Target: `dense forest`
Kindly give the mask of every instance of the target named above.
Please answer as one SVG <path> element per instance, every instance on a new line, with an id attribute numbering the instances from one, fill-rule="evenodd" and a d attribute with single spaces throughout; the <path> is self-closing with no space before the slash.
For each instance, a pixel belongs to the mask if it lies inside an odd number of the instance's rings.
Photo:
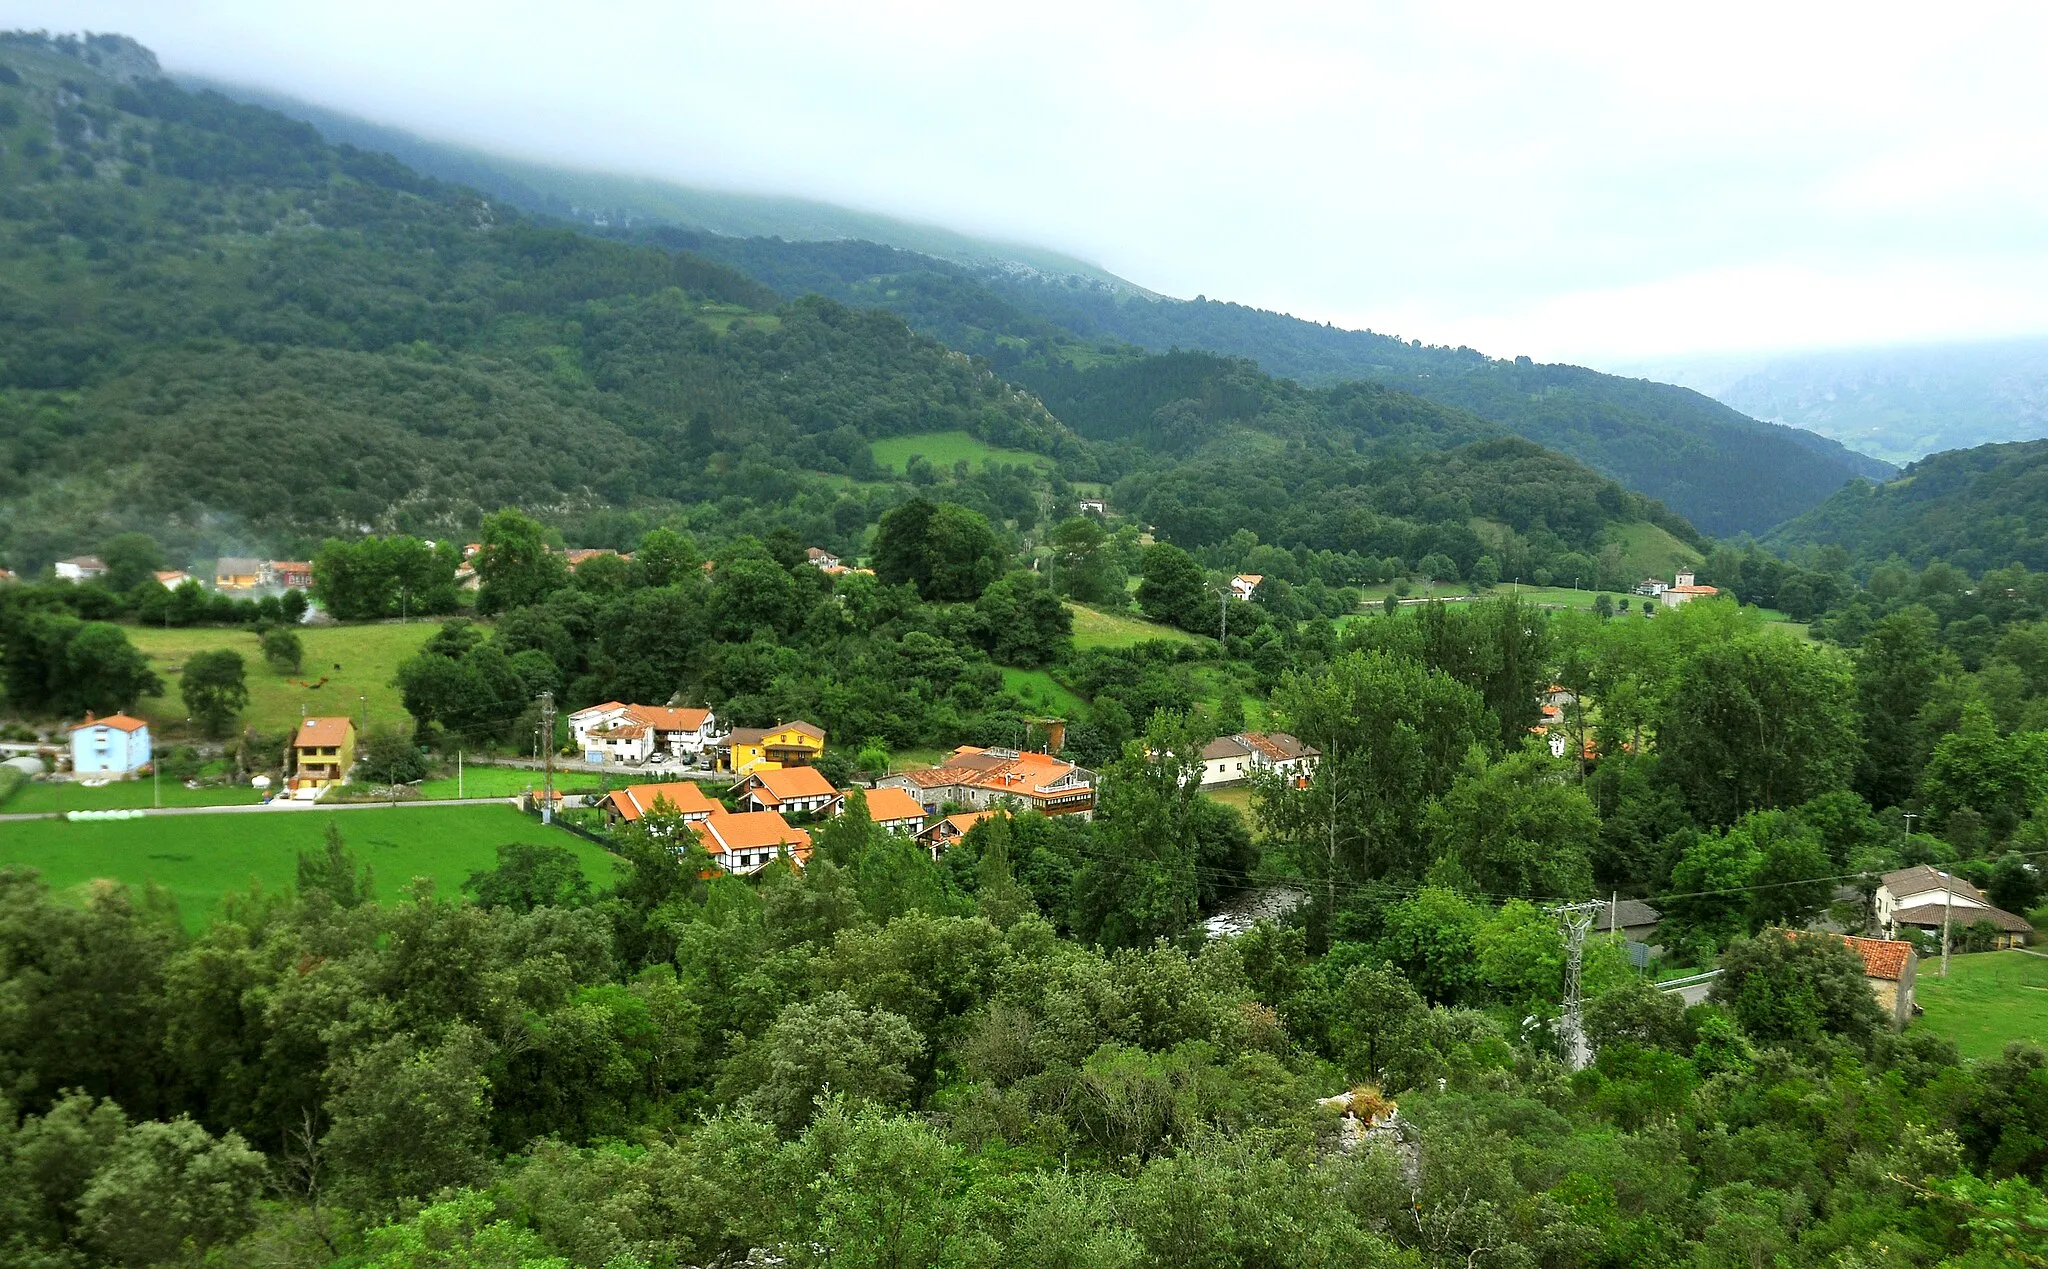
<path id="1" fill-rule="evenodd" d="M 1711 534 L 1760 533 L 1824 498 L 1853 475 L 1880 480 L 1896 469 L 1813 432 L 1758 421 L 1692 390 L 1570 367 L 1491 359 L 1468 348 L 1432 346 L 1218 301 L 1165 299 L 1080 262 L 1028 247 L 980 241 L 838 208 L 603 178 L 466 151 L 273 94 L 232 87 L 230 92 L 312 122 L 330 139 L 397 153 L 416 169 L 489 191 L 510 203 L 614 233 L 659 235 L 729 263 L 789 296 L 816 293 L 899 311 L 916 328 L 958 347 L 984 351 L 977 339 L 1015 343 L 1045 336 L 1164 352 L 1183 347 L 1256 360 L 1271 375 L 1315 386 L 1370 378 L 1478 413 L 1518 434 L 1572 455 L 1627 486 L 1662 500 Z"/>
<path id="2" fill-rule="evenodd" d="M 1462 449 L 1460 470 L 1488 469 L 1513 498 L 1410 497 L 1378 455 L 1455 447 L 1502 433 L 1472 416 L 1362 386 L 1312 392 L 1217 358 L 1192 364 L 1126 349 L 1102 375 L 1079 373 L 1067 359 L 974 358 L 907 328 L 898 316 L 813 296 L 786 299 L 740 272 L 663 241 L 619 242 L 544 224 L 370 154 L 324 143 L 308 126 L 144 74 L 118 79 L 25 37 L 5 46 L 18 82 L 0 86 L 0 142 L 9 191 L 0 203 L 0 446 L 0 553 L 27 572 L 123 530 L 148 529 L 183 556 L 242 548 L 308 553 L 327 534 L 373 530 L 440 536 L 470 531 L 491 508 L 514 503 L 540 513 L 586 545 L 622 545 L 655 522 L 717 538 L 792 523 L 810 540 L 846 550 L 922 477 L 957 478 L 954 494 L 1025 534 L 1073 483 L 1155 475 L 1193 457 L 1235 457 L 1226 503 L 1249 504 L 1291 446 L 1348 456 L 1347 500 L 1387 515 L 1403 545 L 1372 548 L 1414 564 L 1478 515 L 1508 522 L 1539 565 L 1562 553 L 1597 554 L 1604 524 L 1655 518 L 1685 539 L 1691 528 L 1570 463 L 1515 449 Z M 1052 460 L 979 490 L 974 472 L 882 472 L 871 459 L 875 439 L 952 432 Z M 1322 532 L 1316 549 L 1360 551 Z"/>
<path id="3" fill-rule="evenodd" d="M 1017 361 L 1093 361 L 1122 349 L 1196 349 L 1255 361 L 1270 375 L 1320 387 L 1369 379 L 1485 418 L 1501 428 L 1577 458 L 1632 489 L 1661 500 L 1711 534 L 1759 533 L 1823 499 L 1855 476 L 1882 478 L 1896 470 L 1809 432 L 1758 422 L 1690 390 L 1566 366 L 1490 359 L 1468 348 L 1424 346 L 1368 332 L 1349 331 L 1226 303 L 1149 298 L 1093 280 L 964 267 L 868 243 L 791 243 L 647 229 L 635 236 L 684 243 L 788 294 L 821 293 L 852 303 L 885 306 L 947 343 L 981 352 L 1001 367 Z"/>
<path id="4" fill-rule="evenodd" d="M 1844 488 L 1826 502 L 1780 527 L 1767 541 L 1781 551 L 1829 544 L 1846 551 L 1855 564 L 1865 569 L 1896 558 L 1920 567 L 1938 559 L 1972 574 L 2018 562 L 2036 570 L 2048 565 L 2048 442 L 2031 440 L 1933 454 L 1908 466 L 1900 478 L 1876 485 L 1861 481 Z"/>

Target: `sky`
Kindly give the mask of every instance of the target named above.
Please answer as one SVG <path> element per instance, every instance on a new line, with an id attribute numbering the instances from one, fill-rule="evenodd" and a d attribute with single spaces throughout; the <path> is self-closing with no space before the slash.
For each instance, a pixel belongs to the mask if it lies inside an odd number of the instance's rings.
<path id="1" fill-rule="evenodd" d="M 154 49 L 167 69 L 250 83 L 433 137 L 527 158 L 748 191 L 796 194 L 1068 251 L 1162 294 L 1226 299 L 1429 341 L 1606 366 L 1688 357 L 2048 333 L 2048 6 L 2034 4 L 1580 3 L 1072 3 L 695 3 L 688 0 L 417 0 L 311 4 L 269 0 L 0 0 L 0 26 L 124 32 Z"/>

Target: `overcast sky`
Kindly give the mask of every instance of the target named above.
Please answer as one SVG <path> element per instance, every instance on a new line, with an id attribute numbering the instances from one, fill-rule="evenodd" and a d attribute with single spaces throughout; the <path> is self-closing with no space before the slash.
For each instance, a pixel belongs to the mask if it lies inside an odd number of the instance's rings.
<path id="1" fill-rule="evenodd" d="M 405 0 L 297 4 L 276 0 L 0 0 L 0 25 L 127 32 L 154 48 L 167 68 L 253 83 L 421 133 L 533 158 L 733 188 L 792 193 L 1060 248 L 1168 295 L 1219 297 L 1426 340 L 1609 365 L 1682 354 L 2048 333 L 2048 6 L 2037 4 L 1504 4 L 1068 3 L 997 4 Z"/>

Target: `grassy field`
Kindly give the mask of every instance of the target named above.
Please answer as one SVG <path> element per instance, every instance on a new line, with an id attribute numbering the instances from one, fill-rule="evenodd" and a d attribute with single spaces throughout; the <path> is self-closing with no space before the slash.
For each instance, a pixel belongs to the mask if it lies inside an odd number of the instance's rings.
<path id="1" fill-rule="evenodd" d="M 148 808 L 154 805 L 152 782 L 146 778 L 112 783 L 93 789 L 76 783 L 32 781 L 23 786 L 0 806 L 0 814 L 56 813 L 64 811 Z M 259 791 L 245 785 L 212 785 L 188 790 L 181 782 L 167 779 L 160 784 L 160 805 L 170 807 L 254 804 L 262 799 Z"/>
<path id="2" fill-rule="evenodd" d="M 1001 667 L 1006 688 L 1024 699 L 1041 703 L 1051 710 L 1071 718 L 1077 717 L 1086 706 L 1081 697 L 1057 682 L 1044 670 L 1026 670 L 1013 667 Z"/>
<path id="3" fill-rule="evenodd" d="M 1629 578 L 1656 577 L 1670 579 L 1678 568 L 1695 566 L 1703 560 L 1701 554 L 1660 527 L 1647 522 L 1636 522 L 1631 524 L 1610 526 L 1608 539 L 1622 547 L 1626 574 Z"/>
<path id="4" fill-rule="evenodd" d="M 1194 636 L 1177 628 L 1149 622 L 1135 616 L 1111 614 L 1069 601 L 1067 606 L 1074 616 L 1074 643 L 1077 650 L 1099 647 L 1123 647 L 1149 640 L 1193 641 Z"/>
<path id="5" fill-rule="evenodd" d="M 247 890 L 253 881 L 273 891 L 294 883 L 298 851 L 321 847 L 328 824 L 337 823 L 348 847 L 373 869 L 378 897 L 391 900 L 416 876 L 433 876 L 439 893 L 453 896 L 470 873 L 493 866 L 497 846 L 514 842 L 557 843 L 575 850 L 593 884 L 608 884 L 612 876 L 611 858 L 596 846 L 559 830 L 546 828 L 507 805 L 328 812 L 288 810 L 77 823 L 55 820 L 9 823 L 0 832 L 0 866 L 36 867 L 54 890 L 78 897 L 103 878 L 139 888 L 153 881 L 175 897 L 187 927 L 199 927 L 227 893 Z"/>
<path id="6" fill-rule="evenodd" d="M 976 469 L 989 461 L 1005 464 L 1019 464 L 1050 468 L 1054 460 L 1046 455 L 994 446 L 961 430 L 885 438 L 871 443 L 871 452 L 876 464 L 893 472 L 902 472 L 910 456 L 921 455 L 937 468 L 948 469 L 963 459 Z"/>
<path id="7" fill-rule="evenodd" d="M 1981 1058 L 1997 1056 L 2011 1039 L 2048 1039 L 2048 958 L 2017 950 L 1952 956 L 1949 978 L 1939 979 L 1939 956 L 1921 959 L 1914 994 L 1926 1014 L 1917 1024 L 1955 1042 L 1965 1057 Z"/>
<path id="8" fill-rule="evenodd" d="M 166 682 L 163 695 L 142 700 L 139 713 L 166 733 L 182 733 L 186 713 L 178 692 L 178 673 L 186 659 L 195 652 L 225 647 L 243 654 L 251 700 L 242 722 L 272 733 L 294 727 L 303 714 L 351 715 L 361 721 L 366 707 L 369 726 L 408 722 L 393 678 L 398 664 L 416 651 L 439 628 L 438 621 L 299 628 L 304 650 L 303 675 L 281 676 L 262 659 L 257 636 L 245 630 L 218 628 L 168 629 L 129 627 L 130 640 L 149 657 L 152 667 Z"/>

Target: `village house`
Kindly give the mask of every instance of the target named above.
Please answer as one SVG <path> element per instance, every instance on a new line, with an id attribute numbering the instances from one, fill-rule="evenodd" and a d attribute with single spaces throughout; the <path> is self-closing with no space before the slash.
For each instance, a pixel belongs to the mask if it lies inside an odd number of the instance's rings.
<path id="1" fill-rule="evenodd" d="M 1201 754 L 1203 786 L 1243 782 L 1265 771 L 1276 771 L 1284 777 L 1305 778 L 1312 774 L 1319 752 L 1288 733 L 1247 732 L 1217 738 L 1204 747 Z"/>
<path id="2" fill-rule="evenodd" d="M 213 587 L 221 592 L 254 591 L 263 584 L 264 562 L 252 557 L 221 557 L 215 561 Z"/>
<path id="3" fill-rule="evenodd" d="M 152 757 L 152 741 L 148 723 L 121 712 L 97 719 L 89 712 L 84 721 L 71 729 L 69 737 L 72 769 L 75 773 L 99 775 L 129 775 L 148 765 Z"/>
<path id="4" fill-rule="evenodd" d="M 808 547 L 806 553 L 808 562 L 812 567 L 822 570 L 829 571 L 839 568 L 843 562 L 839 557 L 826 550 L 816 547 Z"/>
<path id="5" fill-rule="evenodd" d="M 622 553 L 609 548 L 572 548 L 562 552 L 568 567 L 572 572 L 588 561 L 603 556 L 613 556 L 630 563 L 632 559 L 631 553 Z"/>
<path id="6" fill-rule="evenodd" d="M 161 570 L 153 573 L 154 581 L 168 589 L 175 589 L 190 579 L 188 574 L 181 570 Z"/>
<path id="7" fill-rule="evenodd" d="M 715 713 L 709 708 L 653 706 L 607 701 L 568 715 L 573 742 L 585 761 L 596 764 L 609 762 L 644 763 L 657 754 L 675 757 L 698 757 L 717 741 Z"/>
<path id="8" fill-rule="evenodd" d="M 691 824 L 715 864 L 728 873 L 743 875 L 754 873 L 786 851 L 799 865 L 808 860 L 812 843 L 808 834 L 787 824 L 779 812 L 761 811 L 734 814 L 721 810 Z"/>
<path id="9" fill-rule="evenodd" d="M 1077 505 L 1079 511 L 1083 514 L 1093 515 L 1099 517 L 1107 517 L 1109 509 L 1105 499 L 1079 499 Z"/>
<path id="10" fill-rule="evenodd" d="M 1662 605 L 1667 608 L 1675 608 L 1696 599 L 1713 597 L 1719 594 L 1718 589 L 1712 586 L 1696 585 L 1694 571 L 1688 569 L 1677 571 L 1673 585 L 1659 592 L 1658 597 Z"/>
<path id="11" fill-rule="evenodd" d="M 605 807 L 608 823 L 635 823 L 658 810 L 678 816 L 686 823 L 694 823 L 725 810 L 720 804 L 707 796 L 695 781 L 635 784 L 612 792 L 606 798 Z"/>
<path id="12" fill-rule="evenodd" d="M 779 724 L 771 728 L 734 728 L 715 744 L 718 768 L 741 776 L 760 769 L 811 765 L 825 749 L 826 735 L 822 729 L 801 720 Z"/>
<path id="13" fill-rule="evenodd" d="M 107 569 L 100 557 L 89 555 L 82 555 L 58 561 L 52 566 L 57 580 L 80 582 L 91 580 L 104 575 Z"/>
<path id="14" fill-rule="evenodd" d="M 1873 915 L 1877 927 L 1891 938 L 1902 928 L 1929 932 L 1938 942 L 1945 919 L 1949 925 L 1952 941 L 1978 922 L 1988 922 L 1999 930 L 1993 946 L 2001 948 L 2023 944 L 2034 931 L 2030 923 L 2022 917 L 1996 907 L 1983 892 L 1969 882 L 1925 865 L 1885 873 L 1874 896 Z"/>
<path id="15" fill-rule="evenodd" d="M 1231 579 L 1230 588 L 1233 595 L 1243 601 L 1250 602 L 1263 580 L 1263 575 L 1255 574 L 1239 574 Z"/>
<path id="16" fill-rule="evenodd" d="M 267 561 L 264 565 L 264 580 L 262 584 L 267 588 L 290 589 L 305 591 L 311 589 L 313 581 L 312 563 L 306 561 Z"/>
<path id="17" fill-rule="evenodd" d="M 1094 804 L 1094 773 L 1047 754 L 1006 749 L 962 746 L 937 766 L 889 775 L 877 786 L 901 789 L 916 800 L 931 815 L 950 803 L 979 811 L 1011 804 L 1050 815 L 1071 814 L 1091 818 Z"/>
<path id="18" fill-rule="evenodd" d="M 354 763 L 356 734 L 352 719 L 345 717 L 308 717 L 303 720 L 292 742 L 292 772 L 286 784 L 292 792 L 319 791 L 344 781 Z"/>
<path id="19" fill-rule="evenodd" d="M 796 766 L 784 768 L 763 767 L 749 773 L 733 788 L 739 803 L 745 810 L 774 811 L 785 814 L 835 814 L 843 795 L 813 766 Z"/>
<path id="20" fill-rule="evenodd" d="M 1661 919 L 1661 911 L 1641 900 L 1624 900 L 1611 900 L 1601 905 L 1594 928 L 1596 932 L 1620 936 L 1634 942 L 1646 944 L 1651 943 Z"/>
<path id="21" fill-rule="evenodd" d="M 968 833 L 974 825 L 994 815 L 1003 814 L 1000 810 L 955 813 L 942 817 L 917 833 L 917 840 L 926 845 L 935 860 Z"/>
<path id="22" fill-rule="evenodd" d="M 653 729 L 629 714 L 589 732 L 581 748 L 586 761 L 597 764 L 643 765 L 654 752 Z"/>
<path id="23" fill-rule="evenodd" d="M 1658 578 L 1646 578 L 1633 588 L 1633 593 L 1648 597 L 1659 597 L 1668 589 L 1670 584 Z"/>
<path id="24" fill-rule="evenodd" d="M 899 788 L 875 788 L 864 793 L 869 818 L 875 825 L 893 834 L 912 836 L 918 835 L 924 826 L 925 815 L 922 804 Z"/>

